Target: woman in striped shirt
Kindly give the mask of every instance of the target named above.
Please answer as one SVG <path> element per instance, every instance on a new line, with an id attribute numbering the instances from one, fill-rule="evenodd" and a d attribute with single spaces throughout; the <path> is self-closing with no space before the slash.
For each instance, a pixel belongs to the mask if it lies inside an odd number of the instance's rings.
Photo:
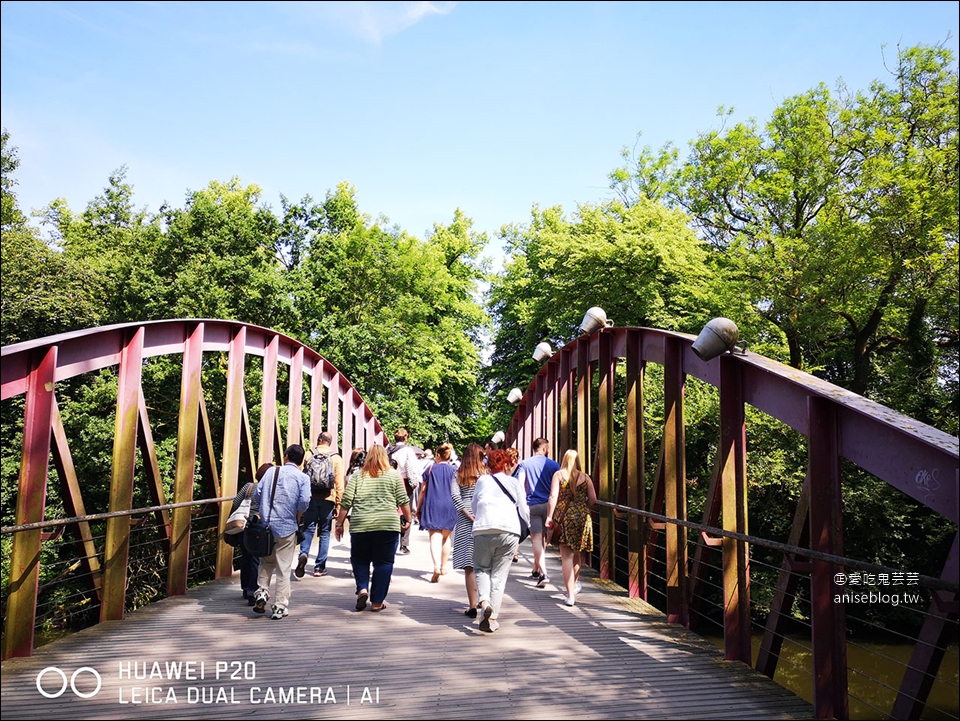
<path id="1" fill-rule="evenodd" d="M 411 521 L 409 499 L 399 472 L 391 467 L 385 448 L 374 445 L 368 453 L 361 472 L 355 475 L 345 489 L 335 529 L 336 539 L 341 541 L 346 517 L 350 512 L 351 559 L 356 585 L 356 610 L 365 610 L 369 597 L 372 611 L 380 611 L 386 607 L 385 598 L 389 589 L 401 528 L 409 525 Z M 371 563 L 373 567 L 372 579 L 370 572 Z M 402 517 L 398 515 L 398 507 L 402 512 Z"/>

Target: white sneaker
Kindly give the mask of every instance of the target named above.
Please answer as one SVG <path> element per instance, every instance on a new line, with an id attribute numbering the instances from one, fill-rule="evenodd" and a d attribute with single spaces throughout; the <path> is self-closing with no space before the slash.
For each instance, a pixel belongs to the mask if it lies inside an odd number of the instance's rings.
<path id="1" fill-rule="evenodd" d="M 495 629 L 493 626 L 497 621 L 491 620 L 493 610 L 491 605 L 487 604 L 483 608 L 481 620 L 479 624 L 479 630 L 492 633 Z M 496 627 L 500 627 L 498 623 Z"/>
<path id="2" fill-rule="evenodd" d="M 571 597 L 566 597 L 564 600 L 564 604 L 569 607 L 571 607 L 575 606 L 575 599 Z"/>
<path id="3" fill-rule="evenodd" d="M 271 619 L 278 620 L 283 618 L 289 615 L 288 610 L 275 605 L 272 608 Z"/>
<path id="4" fill-rule="evenodd" d="M 575 592 L 578 594 L 582 592 L 582 585 L 580 581 L 577 581 L 575 587 Z"/>

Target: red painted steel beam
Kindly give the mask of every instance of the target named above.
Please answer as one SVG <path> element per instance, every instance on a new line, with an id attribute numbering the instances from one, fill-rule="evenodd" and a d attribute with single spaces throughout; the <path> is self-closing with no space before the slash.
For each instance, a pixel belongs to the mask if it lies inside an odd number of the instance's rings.
<path id="1" fill-rule="evenodd" d="M 341 430 L 342 436 L 342 443 L 344 447 L 353 447 L 353 396 L 348 393 L 342 395 L 340 399 L 342 410 L 342 414 L 341 418 L 342 424 Z"/>
<path id="2" fill-rule="evenodd" d="M 223 440 L 220 496 L 225 497 L 236 494 L 239 490 L 239 474 L 241 447 L 241 439 L 246 421 L 243 380 L 246 338 L 246 328 L 238 327 L 230 340 L 227 363 L 226 393 L 225 398 Z M 233 568 L 234 549 L 222 541 L 218 546 L 216 578 L 232 576 Z M 224 504 L 220 510 L 220 521 L 218 527 L 224 527 L 231 509 Z"/>
<path id="3" fill-rule="evenodd" d="M 813 560 L 811 564 L 810 582 L 814 685 L 814 709 L 817 719 L 849 719 L 845 630 L 845 610 L 843 604 L 834 602 L 839 590 L 833 578 L 841 568 L 831 563 Z M 809 517 L 811 550 L 842 556 L 843 550 L 838 423 L 836 406 L 821 398 L 810 398 L 808 403 L 810 426 L 808 431 L 809 447 L 810 510 Z"/>
<path id="4" fill-rule="evenodd" d="M 728 357 L 720 357 L 720 411 L 721 433 L 720 441 L 722 512 L 724 530 L 747 535 L 746 425 L 740 371 L 740 367 Z M 724 536 L 722 544 L 723 552 L 724 622 L 725 656 L 727 660 L 738 660 L 750 665 L 752 661 L 748 553 L 747 543 Z"/>
<path id="5" fill-rule="evenodd" d="M 139 410 L 139 400 L 141 392 L 141 373 L 145 332 L 143 328 L 136 328 L 121 351 L 109 505 L 108 512 L 132 509 Z M 115 517 L 107 520 L 104 557 L 101 614 L 100 621 L 120 620 L 124 617 L 130 529 L 130 520 L 124 517 Z"/>
<path id="6" fill-rule="evenodd" d="M 16 511 L 16 524 L 34 523 L 44 519 L 47 475 L 49 463 L 52 425 L 55 405 L 54 380 L 58 354 L 56 346 L 40 352 L 29 368 L 24 387 L 26 392 L 23 442 Z M 28 656 L 32 653 L 39 579 L 41 544 L 41 530 L 37 529 L 14 535 L 9 580 L 10 586 L 2 654 L 4 659 L 21 656 Z"/>
<path id="7" fill-rule="evenodd" d="M 277 427 L 278 419 L 276 398 L 277 388 L 277 369 L 280 341 L 279 335 L 273 335 L 267 343 L 263 359 L 263 376 L 261 398 L 260 431 L 260 438 L 257 463 L 261 465 L 267 463 L 279 463 L 282 459 L 282 452 L 278 458 L 275 450 L 278 446 L 282 448 L 283 444 L 282 438 L 277 438 Z"/>
<path id="8" fill-rule="evenodd" d="M 315 367 L 311 377 L 310 395 L 311 401 L 309 423 L 309 444 L 313 447 L 316 443 L 320 433 L 324 431 L 322 423 L 323 395 L 323 376 L 322 365 L 323 361 L 319 361 Z M 350 448 L 340 448 L 343 455 L 349 461 Z M 337 439 L 332 439 L 335 444 Z"/>
<path id="9" fill-rule="evenodd" d="M 173 503 L 183 503 L 193 499 L 199 428 L 199 411 L 201 396 L 201 377 L 204 324 L 199 322 L 185 340 L 182 360 L 181 391 L 178 419 L 177 452 L 173 496 Z M 171 515 L 171 540 L 168 560 L 167 595 L 183 595 L 187 589 L 190 543 L 191 507 L 174 508 Z"/>
<path id="10" fill-rule="evenodd" d="M 548 361 L 545 391 L 545 413 L 546 419 L 544 436 L 547 440 L 551 451 L 555 448 L 557 440 L 557 403 L 558 387 L 559 359 L 556 355 Z"/>
<path id="11" fill-rule="evenodd" d="M 691 629 L 697 629 L 699 617 L 698 613 L 710 568 L 708 563 L 713 547 L 722 546 L 722 539 L 709 536 L 706 532 L 701 531 L 701 542 L 695 544 L 694 555 L 690 565 L 689 599 L 691 619 Z M 702 519 L 702 525 L 716 527 L 720 519 L 723 496 L 721 489 L 721 449 L 718 448 L 707 491 Z"/>
<path id="12" fill-rule="evenodd" d="M 664 484 L 665 516 L 686 520 L 685 443 L 683 404 L 684 382 L 682 350 L 677 339 L 671 339 L 665 344 L 664 371 L 664 412 L 665 424 L 663 440 L 664 446 Z M 668 621 L 685 626 L 689 624 L 687 582 L 687 530 L 681 526 L 673 524 L 665 529 L 666 540 L 667 578 L 666 596 Z"/>
<path id="13" fill-rule="evenodd" d="M 87 514 L 66 434 L 56 403 L 54 403 L 52 422 L 52 442 L 53 458 L 61 484 L 61 493 L 64 500 L 66 513 L 71 517 L 81 517 Z M 101 571 L 94 538 L 88 521 L 80 521 L 70 527 L 79 545 L 79 555 L 86 570 L 90 585 L 94 591 L 99 602 L 101 590 Z"/>
<path id="14" fill-rule="evenodd" d="M 340 373 L 330 366 L 330 375 L 327 381 L 327 430 L 331 435 L 335 442 L 340 438 L 339 413 L 339 389 Z M 347 448 L 349 444 L 345 441 L 341 441 L 341 448 Z"/>
<path id="15" fill-rule="evenodd" d="M 599 462 L 595 473 L 594 480 L 599 492 L 599 498 L 608 502 L 615 502 L 614 493 L 615 476 L 614 455 L 614 384 L 616 373 L 616 359 L 613 354 L 612 343 L 612 333 L 600 332 L 598 338 L 598 348 L 599 356 L 597 364 L 599 376 L 598 400 L 599 408 L 598 453 Z M 612 509 L 604 507 L 600 509 L 600 578 L 611 579 L 615 578 L 616 560 L 615 555 L 616 545 L 614 516 Z"/>
<path id="16" fill-rule="evenodd" d="M 822 397 L 837 406 L 839 414 L 841 455 L 872 474 L 896 487 L 955 523 L 960 522 L 960 500 L 956 478 L 960 456 L 960 439 L 815 377 L 765 357 L 752 354 L 729 355 L 741 368 L 744 402 L 787 424 L 802 434 L 806 434 L 808 426 L 807 397 Z M 677 338 L 683 346 L 683 368 L 685 373 L 719 387 L 719 362 L 702 362 L 690 349 L 694 336 L 655 329 L 643 329 L 642 356 L 645 361 L 664 364 L 664 344 L 668 338 Z M 605 331 L 615 333 L 614 349 L 619 349 L 628 328 L 613 328 Z M 589 344 L 590 338 L 572 340 L 565 348 L 576 349 Z"/>
<path id="17" fill-rule="evenodd" d="M 333 418 L 337 419 L 337 399 L 351 392 L 355 414 L 370 430 L 368 435 L 386 441 L 380 424 L 350 384 L 314 350 L 269 329 L 223 320 L 167 320 L 111 326 L 77 331 L 3 347 L 0 353 L 0 399 L 27 394 L 24 447 L 18 504 L 25 505 L 17 519 L 17 525 L 44 518 L 46 468 L 52 439 L 57 444 L 55 458 L 62 483 L 67 483 L 65 494 L 76 508 L 83 508 L 79 479 L 71 479 L 70 451 L 64 434 L 38 415 L 35 356 L 42 355 L 47 378 L 40 387 L 52 400 L 55 383 L 86 373 L 120 365 L 113 467 L 111 479 L 110 510 L 130 510 L 136 448 L 140 446 L 145 471 L 157 506 L 162 499 L 162 485 L 140 381 L 140 367 L 145 358 L 191 352 L 230 352 L 225 413 L 223 468 L 223 487 L 235 492 L 241 475 L 252 480 L 256 462 L 243 388 L 245 355 L 263 356 L 267 369 L 272 361 L 276 381 L 276 363 L 301 364 L 304 372 L 312 376 L 313 387 L 321 387 L 332 378 Z M 38 575 L 30 576 L 30 564 L 37 564 L 39 555 L 32 530 L 14 535 L 13 573 L 4 638 L 4 654 L 23 655 L 31 653 Z M 108 520 L 102 592 L 101 619 L 120 619 L 124 613 L 129 533 L 128 518 Z M 220 485 L 210 446 L 211 435 L 201 395 L 196 394 L 200 416 L 193 434 L 185 430 L 178 435 L 178 457 L 181 439 L 200 453 L 204 482 Z M 270 456 L 283 435 L 276 429 L 276 386 L 266 399 L 268 422 L 261 425 L 260 447 Z M 222 543 L 217 558 L 217 577 L 232 574 L 233 549 Z M 198 349 L 188 350 L 188 339 L 200 323 L 205 327 Z M 311 397 L 311 419 L 320 417 L 322 402 L 321 393 Z M 16 570 L 18 563 L 29 573 L 17 581 Z M 25 478 L 37 485 L 24 490 Z M 165 535 L 171 531 L 167 522 L 161 524 Z M 230 508 L 223 506 L 221 522 Z M 191 425 L 181 414 L 181 422 Z"/>
<path id="18" fill-rule="evenodd" d="M 559 407 L 558 411 L 559 419 L 558 442 L 556 446 L 551 445 L 550 454 L 554 459 L 560 461 L 564 452 L 572 447 L 572 421 L 574 380 L 573 371 L 573 350 L 565 348 L 560 351 L 559 388 Z M 531 448 L 523 447 L 523 457 L 528 457 L 532 452 Z"/>
<path id="19" fill-rule="evenodd" d="M 156 448 L 153 438 L 145 399 L 141 387 L 138 399 L 138 422 L 137 443 L 141 453 L 144 471 L 148 481 L 151 498 L 154 506 L 161 506 L 166 504 L 163 485 Z M 155 515 L 164 553 L 169 555 L 171 528 L 168 510 L 158 510 Z"/>
<path id="20" fill-rule="evenodd" d="M 303 435 L 302 408 L 304 357 L 304 347 L 295 348 L 290 365 L 289 378 L 287 444 L 299 443 L 308 449 L 315 443 L 316 439 L 305 439 Z"/>
<path id="21" fill-rule="evenodd" d="M 579 342 L 576 347 L 577 353 L 577 378 L 576 382 L 577 412 L 577 450 L 585 473 L 592 474 L 590 464 L 592 456 L 592 446 L 590 434 L 590 374 L 591 368 L 590 364 L 589 343 L 585 342 Z"/>
<path id="22" fill-rule="evenodd" d="M 627 395 L 626 422 L 624 437 L 624 455 L 626 459 L 627 487 L 627 504 L 638 509 L 646 508 L 645 474 L 644 393 L 644 376 L 645 368 L 641 353 L 641 330 L 632 330 L 627 333 L 625 350 Z M 627 517 L 628 531 L 627 548 L 629 568 L 629 595 L 634 598 L 645 598 L 647 593 L 646 538 L 647 522 L 633 513 Z"/>
<path id="23" fill-rule="evenodd" d="M 944 591 L 934 591 L 935 596 L 925 618 L 891 713 L 892 719 L 919 719 L 922 713 L 948 645 L 954 638 L 958 616 L 957 606 L 958 596 Z M 945 580 L 957 582 L 960 575 L 960 550 L 957 545 L 960 536 L 956 534 L 941 576 Z"/>
<path id="24" fill-rule="evenodd" d="M 792 619 L 791 611 L 799 581 L 799 575 L 793 571 L 793 556 L 784 558 L 775 588 L 770 610 L 758 653 L 755 669 L 773 680 L 777 668 L 784 638 Z M 808 513 L 810 496 L 809 489 L 809 478 L 804 480 L 787 543 L 795 547 L 804 547 L 808 545 L 809 533 Z"/>
<path id="25" fill-rule="evenodd" d="M 749 404 L 808 436 L 812 427 L 819 424 L 827 413 L 834 427 L 832 464 L 842 456 L 957 524 L 960 513 L 960 463 L 960 440 L 940 431 L 817 378 L 764 357 L 740 353 L 709 362 L 702 361 L 690 349 L 694 337 L 655 329 L 642 329 L 640 359 L 665 365 L 667 374 L 690 375 L 721 389 L 722 406 L 726 398 L 720 368 L 737 368 L 739 386 L 737 406 Z M 618 358 L 629 354 L 628 335 L 636 329 L 612 328 L 575 340 L 560 350 L 577 356 L 577 446 L 586 468 L 592 459 L 589 374 L 592 362 L 599 360 L 599 333 L 613 333 L 613 355 Z M 511 425 L 522 438 L 522 428 L 537 411 L 539 373 L 521 400 Z M 784 570 L 778 585 L 776 604 L 780 610 L 771 614 L 771 621 L 779 628 L 781 613 L 789 613 L 797 576 Z M 667 438 L 671 452 L 662 454 L 651 501 L 654 511 L 664 502 L 664 459 L 675 466 L 683 460 L 677 456 L 675 441 Z M 772 676 L 779 653 L 779 643 L 768 627 L 757 666 Z M 792 544 L 803 545 L 810 530 L 807 520 L 807 496 L 798 506 Z M 743 596 L 738 592 L 733 632 L 734 656 L 743 654 Z M 846 650 L 842 643 L 830 645 L 825 635 L 820 636 L 821 664 L 836 663 Z M 846 713 L 845 672 L 841 682 L 836 681 L 828 704 Z M 746 518 L 745 478 L 733 484 L 743 501 L 727 499 L 737 510 L 724 514 Z M 737 586 L 749 587 L 748 559 L 745 548 L 736 563 Z M 840 495 L 838 472 L 821 490 L 835 482 L 829 493 Z M 819 451 L 811 454 L 811 467 L 825 463 Z M 735 475 L 744 467 L 739 458 L 733 464 Z M 824 442 L 824 434 L 810 442 L 815 446 Z M 833 533 L 840 538 L 839 516 Z M 818 584 L 823 584 L 825 576 L 820 569 Z M 650 535 L 651 544 L 657 531 L 654 525 Z M 681 479 L 674 466 L 669 472 Z M 818 611 L 826 619 L 828 609 Z M 811 416 L 812 407 L 821 409 Z"/>

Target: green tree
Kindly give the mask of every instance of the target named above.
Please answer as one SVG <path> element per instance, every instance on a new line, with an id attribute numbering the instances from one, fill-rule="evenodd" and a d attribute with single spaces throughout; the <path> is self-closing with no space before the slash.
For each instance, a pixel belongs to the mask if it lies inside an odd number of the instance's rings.
<path id="1" fill-rule="evenodd" d="M 492 363 L 486 374 L 496 398 L 514 386 L 525 388 L 539 368 L 531 353 L 538 342 L 548 341 L 555 350 L 576 337 L 583 315 L 590 306 L 600 306 L 620 326 L 643 326 L 694 332 L 733 300 L 717 282 L 707 246 L 691 231 L 687 215 L 642 196 L 629 206 L 616 201 L 601 206 L 583 205 L 573 219 L 564 218 L 561 208 L 534 209 L 529 227 L 507 226 L 501 234 L 510 252 L 503 272 L 492 283 L 487 301 L 496 323 Z"/>
<path id="2" fill-rule="evenodd" d="M 13 176 L 19 165 L 16 148 L 9 143 L 9 133 L 4 130 L 2 136 L 2 183 L 0 187 L 0 200 L 2 204 L 2 242 L 0 246 L 0 285 L 2 289 L 0 296 L 0 338 L 5 345 L 100 323 L 103 316 L 97 292 L 101 277 L 85 263 L 68 258 L 50 248 L 30 225 L 18 206 L 13 189 L 17 182 Z"/>
<path id="3" fill-rule="evenodd" d="M 401 425 L 410 429 L 421 442 L 459 441 L 467 430 L 463 422 L 476 412 L 476 380 L 480 367 L 478 337 L 488 320 L 474 296 L 485 273 L 477 258 L 487 239 L 470 231 L 471 222 L 458 211 L 450 225 L 437 225 L 426 242 L 372 220 L 357 209 L 354 188 L 342 183 L 313 214 L 310 224 L 319 230 L 311 236 L 309 247 L 296 274 L 296 301 L 304 338 L 349 376 L 389 430 Z"/>
<path id="4" fill-rule="evenodd" d="M 280 245 L 280 222 L 270 209 L 260 205 L 260 189 L 254 185 L 242 186 L 237 177 L 226 183 L 212 181 L 205 189 L 191 193 L 184 209 L 160 209 L 166 232 L 134 277 L 147 316 L 151 318 L 185 317 L 234 319 L 288 332 L 297 328 L 289 287 L 278 252 Z"/>
<path id="5" fill-rule="evenodd" d="M 834 96 L 824 85 L 785 100 L 761 129 L 754 120 L 699 135 L 691 144 L 688 158 L 680 164 L 669 146 L 656 155 L 647 149 L 610 175 L 613 188 L 630 203 L 639 197 L 660 196 L 692 213 L 699 233 L 716 249 L 724 275 L 747 295 L 751 313 L 768 325 L 762 337 L 768 344 L 779 336 L 787 361 L 861 394 L 868 395 L 956 432 L 957 352 L 958 113 L 957 72 L 952 54 L 944 48 L 920 46 L 899 51 L 890 86 L 876 80 L 866 92 L 851 93 L 841 84 Z M 913 393 L 904 384 L 921 386 Z"/>
<path id="6" fill-rule="evenodd" d="M 26 224 L 26 219 L 18 207 L 14 188 L 17 182 L 13 175 L 19 166 L 19 160 L 16 154 L 16 147 L 9 144 L 11 134 L 4 128 L 0 140 L 0 183 L 0 227 L 4 234 L 10 230 L 22 229 Z"/>

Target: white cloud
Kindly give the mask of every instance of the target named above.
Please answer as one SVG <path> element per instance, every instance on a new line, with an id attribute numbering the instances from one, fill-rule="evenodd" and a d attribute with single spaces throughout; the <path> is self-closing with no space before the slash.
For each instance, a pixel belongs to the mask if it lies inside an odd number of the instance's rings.
<path id="1" fill-rule="evenodd" d="M 371 43 L 378 44 L 386 37 L 396 34 L 429 16 L 449 14 L 454 8 L 457 2 L 369 2 L 309 3 L 309 10 L 317 17 L 332 23 L 349 34 Z"/>

